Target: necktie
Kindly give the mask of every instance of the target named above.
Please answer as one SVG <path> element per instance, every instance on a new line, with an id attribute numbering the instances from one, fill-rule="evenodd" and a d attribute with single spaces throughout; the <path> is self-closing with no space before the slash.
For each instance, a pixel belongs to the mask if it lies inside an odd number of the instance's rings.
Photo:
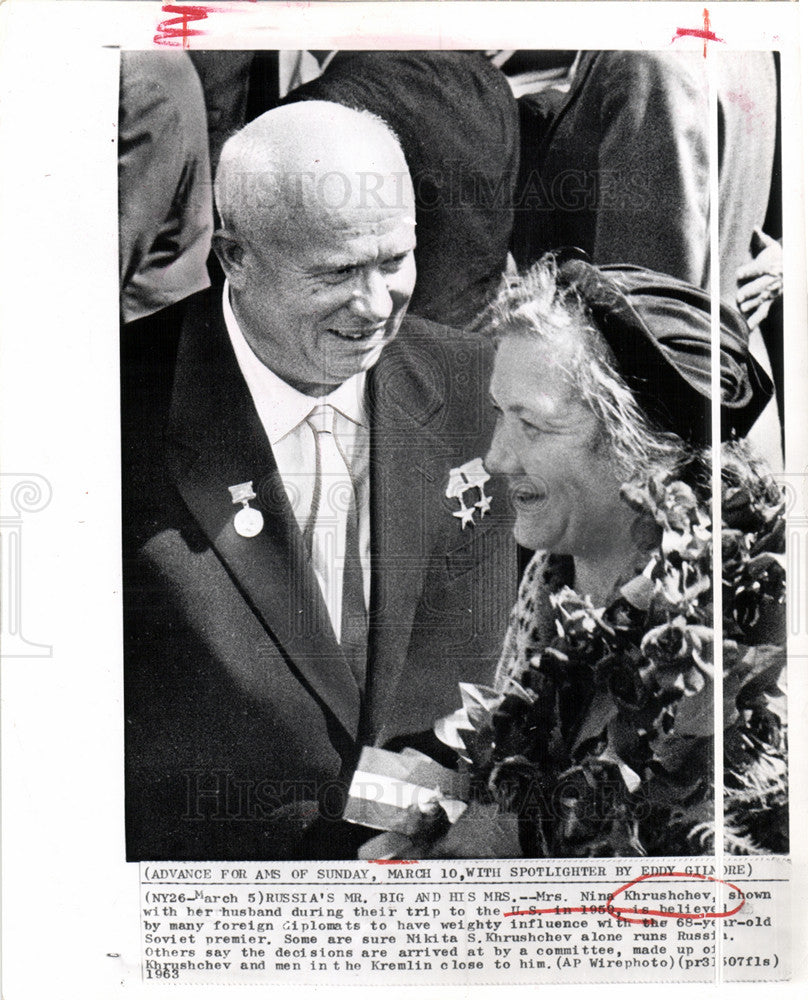
<path id="1" fill-rule="evenodd" d="M 303 535 L 309 550 L 326 572 L 341 573 L 341 614 L 332 624 L 360 688 L 364 688 L 367 651 L 367 614 L 359 549 L 358 511 L 355 490 L 349 464 L 337 433 L 337 412 L 327 404 L 319 404 L 306 419 L 315 437 L 315 477 L 311 508 Z M 340 530 L 343 522 L 345 526 L 344 533 Z"/>

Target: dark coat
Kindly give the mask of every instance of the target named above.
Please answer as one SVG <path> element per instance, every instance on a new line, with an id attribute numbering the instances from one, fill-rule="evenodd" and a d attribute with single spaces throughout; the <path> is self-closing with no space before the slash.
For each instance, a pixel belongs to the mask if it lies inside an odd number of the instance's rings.
<path id="1" fill-rule="evenodd" d="M 548 250 L 575 246 L 585 251 L 594 264 L 630 263 L 672 275 L 704 288 L 709 287 L 710 114 L 708 69 L 700 51 L 649 52 L 583 52 L 567 94 L 549 114 L 551 121 L 539 142 L 524 142 L 534 162 L 523 164 L 517 199 L 517 224 L 513 250 L 519 266 L 527 266 Z M 747 258 L 752 229 L 763 222 L 771 179 L 776 111 L 776 81 L 772 54 L 763 52 L 733 53 L 717 55 L 717 84 L 720 253 L 722 298 L 734 306 L 736 269 Z M 523 129 L 532 109 L 552 101 L 546 95 L 522 97 Z"/>
<path id="2" fill-rule="evenodd" d="M 493 513 L 465 531 L 452 513 L 459 505 L 445 496 L 449 468 L 485 453 L 490 431 L 486 393 L 491 349 L 474 337 L 407 317 L 396 341 L 387 347 L 367 379 L 371 427 L 371 522 L 372 572 L 368 675 L 365 702 L 333 632 L 265 434 L 233 355 L 218 303 L 203 294 L 185 321 L 172 389 L 148 376 L 148 366 L 129 356 L 123 382 L 124 617 L 126 694 L 127 850 L 128 859 L 272 859 L 350 855 L 336 819 L 361 746 L 430 727 L 433 720 L 459 706 L 458 680 L 490 681 L 514 592 L 515 562 L 504 498 L 492 480 Z M 233 529 L 234 506 L 227 486 L 253 480 L 265 526 L 255 538 L 243 538 Z"/>

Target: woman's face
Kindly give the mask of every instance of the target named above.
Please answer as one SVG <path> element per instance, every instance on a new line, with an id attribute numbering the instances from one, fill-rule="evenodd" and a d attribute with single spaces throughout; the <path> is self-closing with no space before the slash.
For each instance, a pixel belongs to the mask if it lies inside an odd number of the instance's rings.
<path id="1" fill-rule="evenodd" d="M 518 543 L 528 548 L 590 558 L 606 552 L 617 528 L 624 522 L 629 508 L 619 497 L 620 481 L 614 471 L 605 447 L 597 448 L 598 420 L 578 397 L 567 374 L 576 345 L 575 340 L 557 345 L 544 343 L 514 333 L 503 338 L 496 356 L 490 390 L 498 421 L 485 463 L 491 471 L 505 475 L 509 481 L 511 501 L 517 515 L 513 532 Z"/>

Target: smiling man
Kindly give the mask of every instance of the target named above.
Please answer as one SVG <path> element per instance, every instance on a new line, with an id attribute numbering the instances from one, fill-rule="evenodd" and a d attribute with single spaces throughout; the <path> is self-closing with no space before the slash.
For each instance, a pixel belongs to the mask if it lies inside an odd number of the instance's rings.
<path id="1" fill-rule="evenodd" d="M 514 588 L 514 556 L 504 500 L 490 481 L 491 513 L 473 487 L 464 494 L 476 515 L 462 524 L 453 514 L 465 497 L 446 496 L 450 472 L 484 453 L 491 429 L 485 393 L 491 362 L 489 347 L 477 338 L 405 315 L 415 281 L 413 188 L 395 135 L 377 118 L 322 101 L 279 108 L 254 121 L 224 145 L 215 185 L 221 225 L 213 241 L 227 279 L 223 293 L 204 293 L 190 310 L 181 337 L 169 402 L 161 405 L 166 380 L 150 377 L 147 364 L 128 359 L 122 380 L 127 803 L 127 849 L 130 860 L 334 858 L 355 856 L 356 839 L 338 817 L 360 748 L 424 730 L 457 705 L 457 681 L 490 681 Z"/>
<path id="2" fill-rule="evenodd" d="M 398 141 L 380 119 L 324 102 L 313 102 L 305 108 L 280 108 L 254 121 L 225 145 L 216 181 L 217 206 L 224 223 L 213 242 L 229 282 L 233 312 L 246 341 L 262 363 L 299 391 L 314 396 L 326 394 L 350 377 L 369 369 L 400 329 L 415 283 L 415 207 L 411 181 Z M 329 141 L 329 129 L 340 128 L 345 140 L 337 145 Z M 369 142 L 375 152 L 368 158 Z"/>

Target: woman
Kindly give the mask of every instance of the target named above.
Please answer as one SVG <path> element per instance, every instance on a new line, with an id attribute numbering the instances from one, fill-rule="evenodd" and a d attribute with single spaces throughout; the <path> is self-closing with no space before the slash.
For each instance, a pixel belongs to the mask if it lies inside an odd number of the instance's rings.
<path id="1" fill-rule="evenodd" d="M 578 260 L 557 268 L 547 260 L 504 288 L 488 319 L 499 345 L 490 390 L 499 418 L 486 465 L 509 478 L 516 518 L 514 533 L 520 545 L 537 550 L 524 575 L 497 671 L 495 688 L 507 697 L 497 706 L 501 751 L 488 780 L 501 789 L 508 770 L 517 774 L 522 849 L 537 854 L 675 854 L 703 850 L 711 829 L 712 609 L 710 550 L 711 442 L 710 297 L 683 282 L 636 267 L 594 267 Z M 723 513 L 725 545 L 743 540 L 747 560 L 724 574 L 725 690 L 748 702 L 753 698 L 734 664 L 751 645 L 774 644 L 780 651 L 767 667 L 766 682 L 776 694 L 784 665 L 783 576 L 776 554 L 784 547 L 773 525 L 783 523 L 777 487 L 748 456 L 741 441 L 771 395 L 770 381 L 747 351 L 748 328 L 738 314 L 722 307 L 720 360 L 722 463 L 725 507 L 742 492 L 745 507 Z M 784 849 L 785 815 L 772 819 L 774 807 L 784 811 L 784 784 L 758 810 L 769 815 L 770 828 L 750 831 L 749 809 L 734 810 L 732 788 L 727 793 L 728 847 Z M 784 769 L 782 734 L 777 725 L 759 752 L 728 761 L 727 784 L 745 785 L 758 765 Z M 762 702 L 750 707 L 750 730 L 773 725 Z M 524 809 L 542 773 L 540 807 Z M 766 564 L 752 569 L 749 556 L 758 544 Z M 735 730 L 726 734 L 729 754 L 736 739 L 758 738 Z M 751 616 L 743 607 L 752 591 L 760 598 Z"/>
<path id="2" fill-rule="evenodd" d="M 633 266 L 593 266 L 577 259 L 558 265 L 549 257 L 506 284 L 485 320 L 498 344 L 490 390 L 498 420 L 485 466 L 509 480 L 518 543 L 536 552 L 525 570 L 492 689 L 463 686 L 464 711 L 438 725 L 437 733 L 464 757 L 473 785 L 469 808 L 448 832 L 438 807 L 416 833 L 420 851 L 435 856 L 603 856 L 700 854 L 708 849 L 713 817 L 713 667 L 711 376 L 711 302 L 701 290 L 673 278 Z M 784 663 L 782 502 L 777 487 L 747 455 L 742 440 L 771 395 L 770 381 L 747 351 L 748 328 L 737 312 L 720 307 L 720 360 L 724 568 L 723 581 L 723 651 L 727 765 L 726 825 L 729 849 L 785 850 L 785 746 L 778 708 Z M 749 785 L 776 772 L 769 794 L 750 804 Z M 385 845 L 370 842 L 364 856 Z"/>
<path id="3" fill-rule="evenodd" d="M 549 570 L 601 607 L 648 559 L 648 550 L 658 544 L 660 530 L 654 519 L 625 500 L 624 483 L 643 483 L 654 475 L 677 472 L 707 502 L 711 475 L 710 298 L 699 289 L 665 275 L 632 266 L 593 266 L 575 259 L 557 269 L 549 258 L 505 286 L 486 321 L 499 343 L 490 390 L 499 419 L 485 466 L 508 477 L 516 516 L 514 533 L 521 546 L 537 551 L 524 576 L 519 601 L 498 670 L 498 687 L 515 671 L 531 610 L 541 618 L 543 608 L 536 579 Z M 769 378 L 747 351 L 748 330 L 738 314 L 721 306 L 721 440 L 738 442 L 748 431 L 772 394 Z M 744 454 L 736 444 L 729 450 Z"/>

